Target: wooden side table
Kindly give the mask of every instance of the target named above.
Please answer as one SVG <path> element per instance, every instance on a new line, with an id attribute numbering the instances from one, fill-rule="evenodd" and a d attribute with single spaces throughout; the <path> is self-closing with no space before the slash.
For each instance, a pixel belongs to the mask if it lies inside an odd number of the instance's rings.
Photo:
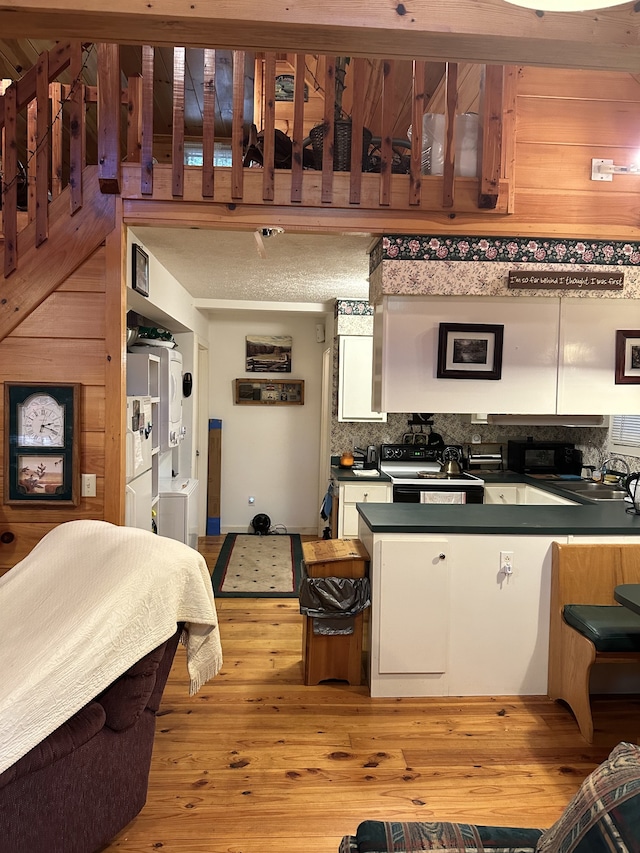
<path id="1" fill-rule="evenodd" d="M 354 616 L 354 633 L 345 635 L 320 635 L 313 632 L 313 618 L 304 616 L 302 651 L 304 685 L 314 685 L 326 680 L 342 680 L 354 685 L 361 685 L 362 676 L 363 613 Z M 369 555 L 359 539 L 330 539 L 302 543 L 303 557 L 307 575 L 312 578 L 340 577 L 345 578 L 364 578 L 368 571 Z"/>

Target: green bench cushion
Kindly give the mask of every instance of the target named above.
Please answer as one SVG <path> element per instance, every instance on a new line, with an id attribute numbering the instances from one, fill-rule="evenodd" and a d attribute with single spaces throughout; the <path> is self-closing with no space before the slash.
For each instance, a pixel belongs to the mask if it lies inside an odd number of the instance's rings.
<path id="1" fill-rule="evenodd" d="M 614 605 L 589 605 L 569 604 L 564 606 L 563 613 L 566 622 L 593 642 L 597 650 L 601 652 L 640 652 L 640 615 L 634 613 L 625 607 Z"/>

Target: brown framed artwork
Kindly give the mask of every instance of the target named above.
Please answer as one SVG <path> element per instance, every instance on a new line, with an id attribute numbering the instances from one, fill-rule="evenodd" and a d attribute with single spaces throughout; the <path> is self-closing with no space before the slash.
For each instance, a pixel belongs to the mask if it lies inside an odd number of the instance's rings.
<path id="1" fill-rule="evenodd" d="M 132 246 L 132 288 L 147 298 L 149 295 L 149 256 L 139 245 L 134 243 Z"/>
<path id="2" fill-rule="evenodd" d="M 501 376 L 504 325 L 458 323 L 440 323 L 439 331 L 436 378 L 500 380 Z"/>
<path id="3" fill-rule="evenodd" d="M 4 504 L 39 505 L 78 505 L 80 497 L 80 415 L 79 408 L 80 384 L 16 383 L 6 382 L 5 387 L 5 410 L 4 433 L 5 437 Z"/>
<path id="4" fill-rule="evenodd" d="M 640 330 L 617 330 L 616 334 L 615 353 L 615 384 L 640 384 Z"/>

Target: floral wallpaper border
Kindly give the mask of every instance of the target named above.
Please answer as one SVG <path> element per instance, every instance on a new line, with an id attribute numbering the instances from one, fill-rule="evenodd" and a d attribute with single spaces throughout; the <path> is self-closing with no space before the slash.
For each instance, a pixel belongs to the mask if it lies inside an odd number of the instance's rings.
<path id="1" fill-rule="evenodd" d="M 335 309 L 336 313 L 336 317 L 341 315 L 350 316 L 365 316 L 374 314 L 374 308 L 367 300 L 357 299 L 337 299 Z"/>
<path id="2" fill-rule="evenodd" d="M 468 261 L 493 262 L 557 263 L 582 265 L 601 264 L 617 266 L 640 266 L 640 243 L 624 241 L 605 241 L 518 237 L 454 236 L 431 235 L 390 235 L 381 237 L 370 254 L 370 274 L 383 260 Z"/>

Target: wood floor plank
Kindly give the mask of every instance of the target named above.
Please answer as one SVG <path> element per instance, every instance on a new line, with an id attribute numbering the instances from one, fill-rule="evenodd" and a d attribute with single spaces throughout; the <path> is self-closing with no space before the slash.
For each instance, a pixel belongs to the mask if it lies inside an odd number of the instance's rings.
<path id="1" fill-rule="evenodd" d="M 353 832 L 363 819 L 428 820 L 459 820 L 496 825 L 548 826 L 558 817 L 581 782 L 621 739 L 636 741 L 640 725 L 640 703 L 636 697 L 594 699 L 595 740 L 593 746 L 586 745 L 568 708 L 545 697 L 466 697 L 370 699 L 367 688 L 334 681 L 305 687 L 302 677 L 302 619 L 296 599 L 217 599 L 224 658 L 223 672 L 190 698 L 184 647 L 178 649 L 158 718 L 147 804 L 139 816 L 105 848 L 104 853 L 272 853 L 336 853 L 342 836 Z M 212 571 L 224 537 L 202 538 L 199 547 Z"/>

